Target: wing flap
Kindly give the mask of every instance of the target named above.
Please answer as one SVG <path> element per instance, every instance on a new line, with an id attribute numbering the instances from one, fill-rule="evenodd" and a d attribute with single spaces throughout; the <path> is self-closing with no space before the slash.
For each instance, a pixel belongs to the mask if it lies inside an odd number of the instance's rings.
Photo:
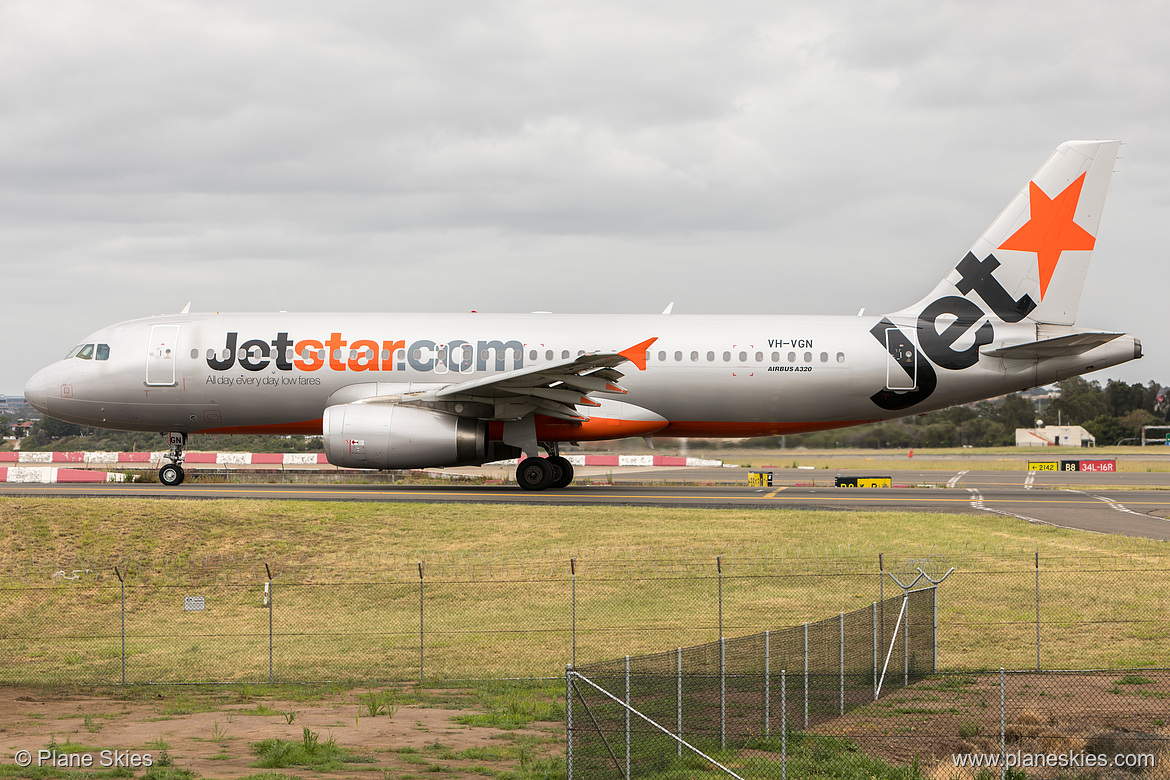
<path id="1" fill-rule="evenodd" d="M 623 394 L 627 391 L 616 382 L 625 375 L 617 368 L 631 362 L 641 370 L 645 370 L 647 348 L 656 341 L 655 337 L 620 352 L 597 352 L 580 355 L 575 358 L 537 365 L 455 384 L 420 394 L 413 398 L 404 397 L 403 403 L 463 402 L 494 403 L 500 419 L 512 419 L 520 409 L 527 409 L 568 421 L 585 422 L 590 418 L 577 410 L 578 406 L 597 407 L 599 403 L 589 396 L 594 393 Z"/>

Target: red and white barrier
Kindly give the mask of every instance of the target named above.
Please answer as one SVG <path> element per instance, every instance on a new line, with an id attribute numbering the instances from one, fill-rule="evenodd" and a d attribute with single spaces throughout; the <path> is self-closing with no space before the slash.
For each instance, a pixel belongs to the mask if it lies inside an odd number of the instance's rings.
<path id="1" fill-rule="evenodd" d="M 125 481 L 125 474 L 109 473 L 100 471 L 34 466 L 24 467 L 0 467 L 0 482 L 11 483 L 72 483 L 121 482 Z"/>
<path id="2" fill-rule="evenodd" d="M 0 463 L 13 463 L 28 464 L 34 471 L 46 471 L 45 466 L 58 463 L 77 463 L 92 467 L 102 465 L 112 466 L 127 465 L 157 466 L 166 460 L 167 451 L 152 452 L 0 452 Z M 189 452 L 185 456 L 185 465 L 254 466 L 298 466 L 329 465 L 324 452 L 309 453 Z M 574 466 L 653 467 L 687 466 L 692 467 L 718 467 L 723 465 L 722 460 L 699 458 L 652 455 L 598 455 L 570 454 L 565 456 Z M 492 465 L 515 465 L 523 458 L 497 461 Z"/>
<path id="3" fill-rule="evenodd" d="M 595 455 L 569 454 L 564 456 L 573 466 L 649 467 L 722 467 L 722 460 L 673 456 L 643 455 Z M 489 465 L 515 465 L 525 458 L 521 458 L 496 461 Z"/>

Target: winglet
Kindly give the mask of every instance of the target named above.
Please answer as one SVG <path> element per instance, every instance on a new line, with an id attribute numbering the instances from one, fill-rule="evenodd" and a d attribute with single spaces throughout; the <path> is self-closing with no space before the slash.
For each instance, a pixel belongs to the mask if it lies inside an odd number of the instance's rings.
<path id="1" fill-rule="evenodd" d="M 620 352 L 618 354 L 630 361 L 640 370 L 646 370 L 646 352 L 651 345 L 656 341 L 658 337 L 653 337 L 649 339 Z"/>

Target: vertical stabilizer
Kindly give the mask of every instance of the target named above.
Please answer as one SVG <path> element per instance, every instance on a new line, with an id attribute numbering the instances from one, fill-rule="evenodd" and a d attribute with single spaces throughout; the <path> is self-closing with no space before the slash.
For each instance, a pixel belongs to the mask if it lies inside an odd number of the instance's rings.
<path id="1" fill-rule="evenodd" d="M 1068 141 L 1060 146 L 978 239 L 952 272 L 929 295 L 909 310 L 916 313 L 930 302 L 948 296 L 960 296 L 979 304 L 992 317 L 1013 323 L 1025 318 L 1045 324 L 1073 325 L 1118 149 L 1118 141 Z"/>

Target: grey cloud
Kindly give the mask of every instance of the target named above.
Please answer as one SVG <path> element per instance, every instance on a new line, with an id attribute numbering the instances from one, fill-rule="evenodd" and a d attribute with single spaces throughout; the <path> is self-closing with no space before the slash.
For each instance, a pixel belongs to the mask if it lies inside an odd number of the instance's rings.
<path id="1" fill-rule="evenodd" d="M 1155 274 L 1170 162 L 1164 143 L 1167 56 L 1158 37 L 1170 12 L 1153 3 L 1119 7 L 1083 0 L 1021 4 L 869 3 L 846 0 L 803 6 L 765 2 L 434 2 L 111 2 L 10 3 L 0 10 L 0 247 L 11 282 L 21 287 L 8 315 L 43 323 L 31 333 L 5 337 L 0 390 L 13 393 L 50 356 L 101 324 L 194 303 L 197 310 L 278 309 L 657 311 L 673 298 L 679 311 L 852 312 L 903 306 L 938 280 L 1058 142 L 1071 137 L 1116 136 L 1128 142 L 1107 210 L 1081 318 L 1087 324 L 1129 329 L 1146 339 L 1151 358 L 1123 369 L 1126 378 L 1170 377 L 1170 341 L 1156 325 L 1154 296 L 1133 280 Z"/>

